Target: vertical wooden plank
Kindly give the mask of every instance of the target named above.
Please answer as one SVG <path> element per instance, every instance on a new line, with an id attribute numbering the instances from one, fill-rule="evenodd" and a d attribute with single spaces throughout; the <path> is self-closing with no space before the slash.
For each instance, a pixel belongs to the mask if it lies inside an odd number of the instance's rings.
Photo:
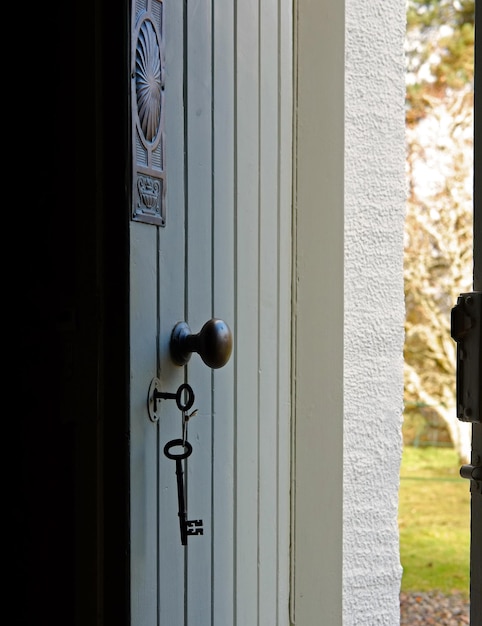
<path id="1" fill-rule="evenodd" d="M 133 339 L 130 359 L 131 383 L 130 457 L 131 513 L 131 607 L 133 624 L 157 623 L 157 565 L 159 556 L 157 534 L 158 519 L 157 512 L 157 426 L 148 419 L 146 402 L 148 383 L 156 371 L 157 290 L 156 277 L 156 229 L 145 225 L 132 223 L 130 230 L 131 253 L 130 268 L 130 334 Z"/>
<path id="2" fill-rule="evenodd" d="M 183 106 L 184 66 L 183 62 L 184 28 L 183 4 L 176 2 L 164 2 L 165 16 L 165 46 L 166 62 L 165 85 L 166 165 L 167 196 L 166 201 L 166 227 L 158 229 L 159 238 L 157 274 L 158 278 L 158 302 L 159 312 L 158 331 L 159 377 L 162 391 L 175 392 L 184 379 L 184 369 L 174 365 L 170 359 L 169 344 L 171 332 L 176 323 L 184 318 L 185 241 L 184 234 L 185 215 L 184 186 L 184 110 Z M 178 513 L 177 487 L 175 462 L 164 455 L 163 448 L 168 441 L 181 437 L 181 414 L 173 400 L 160 400 L 159 437 L 159 497 L 157 506 L 159 510 L 159 607 L 158 624 L 184 624 L 185 602 L 184 588 L 185 576 L 185 549 L 181 544 Z"/>
<path id="3" fill-rule="evenodd" d="M 259 289 L 259 332 L 258 443 L 259 533 L 259 578 L 258 623 L 269 626 L 278 624 L 276 609 L 277 605 L 278 495 L 277 483 L 278 401 L 277 374 L 280 350 L 278 344 L 279 305 L 278 296 L 279 281 L 278 256 L 278 170 L 279 164 L 278 119 L 278 8 L 276 0 L 262 0 L 259 5 L 260 10 L 259 71 Z"/>
<path id="4" fill-rule="evenodd" d="M 193 332 L 199 332 L 206 321 L 215 315 L 212 304 L 212 67 L 212 25 L 211 0 L 199 0 L 187 3 L 187 45 L 186 49 L 187 89 L 187 199 L 187 247 L 186 318 Z M 212 523 L 211 503 L 212 499 L 212 371 L 202 360 L 198 354 L 193 354 L 187 366 L 187 377 L 196 394 L 196 408 L 199 412 L 188 424 L 189 439 L 193 446 L 193 452 L 188 462 L 187 486 L 188 519 L 203 519 L 205 535 L 188 538 L 187 561 L 187 620 L 189 624 L 210 624 L 212 619 L 211 591 L 212 575 L 211 527 Z"/>
<path id="5" fill-rule="evenodd" d="M 257 488 L 259 451 L 258 446 L 258 373 L 259 365 L 258 344 L 259 334 L 258 323 L 259 285 L 257 279 L 259 271 L 259 123 L 259 3 L 255 0 L 236 3 L 236 103 L 235 131 L 236 135 L 236 209 L 236 322 L 235 353 L 236 384 L 235 407 L 235 436 L 236 440 L 234 486 L 236 495 L 235 522 L 235 575 L 236 579 L 235 624 L 258 624 L 257 601 L 259 592 L 258 569 L 258 492 Z"/>
<path id="6" fill-rule="evenodd" d="M 288 0 L 279 0 L 278 28 L 279 32 L 279 49 L 278 68 L 279 74 L 278 97 L 279 125 L 278 199 L 278 228 L 279 316 L 277 343 L 279 350 L 277 369 L 278 392 L 277 399 L 278 426 L 277 437 L 277 476 L 278 506 L 277 611 L 278 624 L 289 624 L 289 578 L 290 512 L 290 500 L 291 440 L 290 435 L 291 417 L 291 313 L 292 291 L 291 287 L 292 267 L 292 178 L 293 174 L 292 159 L 293 93 L 293 34 L 292 3 Z"/>
<path id="7" fill-rule="evenodd" d="M 157 293 L 157 229 L 141 224 L 130 222 L 130 339 L 130 496 L 131 552 L 130 556 L 131 574 L 131 610 L 133 624 L 156 623 L 158 614 L 158 571 L 159 553 L 158 530 L 159 521 L 158 512 L 158 426 L 148 419 L 146 401 L 149 382 L 157 372 L 157 352 L 156 339 L 158 324 Z M 138 16 L 146 10 L 146 4 L 139 1 L 132 4 L 131 13 L 131 34 L 133 45 L 138 46 L 135 41 Z M 132 50 L 130 71 L 134 76 L 135 68 L 134 50 Z M 131 118 L 136 119 L 135 104 L 131 102 Z M 133 127 L 133 143 L 138 131 Z"/>
<path id="8" fill-rule="evenodd" d="M 235 321 L 235 299 L 234 180 L 234 3 L 218 0 L 213 5 L 213 173 L 214 186 L 213 207 L 213 300 L 215 313 L 228 323 L 235 339 L 238 331 Z M 226 366 L 214 372 L 213 439 L 212 480 L 212 526 L 213 586 L 212 590 L 213 626 L 222 626 L 235 623 L 234 608 L 234 508 L 235 494 L 233 489 L 234 469 L 234 383 L 236 350 Z"/>

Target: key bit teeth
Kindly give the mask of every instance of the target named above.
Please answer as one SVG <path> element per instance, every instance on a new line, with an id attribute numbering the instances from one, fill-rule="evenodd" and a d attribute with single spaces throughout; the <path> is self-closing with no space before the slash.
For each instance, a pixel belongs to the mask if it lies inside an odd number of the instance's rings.
<path id="1" fill-rule="evenodd" d="M 186 520 L 186 531 L 187 535 L 191 536 L 196 535 L 204 535 L 203 520 Z"/>

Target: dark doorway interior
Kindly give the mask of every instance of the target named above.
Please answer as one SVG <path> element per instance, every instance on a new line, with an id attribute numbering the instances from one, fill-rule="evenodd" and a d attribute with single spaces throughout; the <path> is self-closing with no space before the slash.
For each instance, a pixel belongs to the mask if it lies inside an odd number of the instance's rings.
<path id="1" fill-rule="evenodd" d="M 126 109 L 127 99 L 126 8 L 123 2 L 112 8 L 101 0 L 63 4 L 59 13 L 37 4 L 33 10 L 30 59 L 34 69 L 29 90 L 36 103 L 26 107 L 35 119 L 28 170 L 19 185 L 32 209 L 17 221 L 14 259 L 15 330 L 11 329 L 16 389 L 13 400 L 16 415 L 11 443 L 14 465 L 12 487 L 13 561 L 13 620 L 14 624 L 60 626 L 128 623 L 127 562 L 127 393 L 127 268 Z"/>

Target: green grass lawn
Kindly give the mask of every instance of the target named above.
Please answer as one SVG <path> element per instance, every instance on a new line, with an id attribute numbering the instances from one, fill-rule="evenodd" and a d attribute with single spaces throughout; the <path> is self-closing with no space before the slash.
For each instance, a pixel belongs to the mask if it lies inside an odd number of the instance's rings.
<path id="1" fill-rule="evenodd" d="M 444 593 L 460 593 L 468 598 L 469 592 L 470 536 L 470 502 L 469 481 L 462 479 L 459 474 L 460 463 L 453 448 L 422 447 L 404 446 L 401 471 L 399 502 L 400 555 L 403 568 L 402 591 L 422 591 L 438 590 Z"/>

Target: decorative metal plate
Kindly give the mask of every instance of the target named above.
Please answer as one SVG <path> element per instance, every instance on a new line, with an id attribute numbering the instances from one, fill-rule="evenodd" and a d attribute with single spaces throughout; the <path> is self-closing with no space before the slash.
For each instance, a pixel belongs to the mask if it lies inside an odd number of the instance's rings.
<path id="1" fill-rule="evenodd" d="M 138 221 L 165 227 L 166 220 L 165 135 L 164 110 L 164 77 L 165 73 L 163 23 L 163 3 L 158 0 L 138 0 L 133 2 L 132 13 L 132 57 L 131 90 L 132 95 L 131 110 L 133 182 L 132 187 L 132 219 Z"/>

